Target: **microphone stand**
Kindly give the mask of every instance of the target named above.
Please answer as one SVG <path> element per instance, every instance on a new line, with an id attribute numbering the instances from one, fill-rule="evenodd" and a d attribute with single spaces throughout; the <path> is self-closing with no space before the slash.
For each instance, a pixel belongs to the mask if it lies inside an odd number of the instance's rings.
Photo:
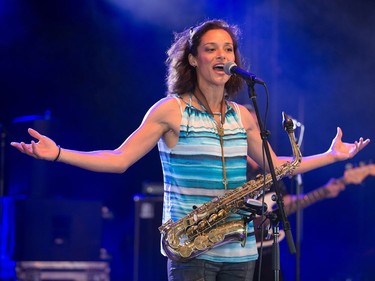
<path id="1" fill-rule="evenodd" d="M 295 175 L 297 201 L 296 202 L 297 206 L 296 217 L 296 272 L 295 270 L 296 277 L 296 281 L 300 281 L 300 270 L 301 248 L 302 235 L 303 221 L 303 214 L 299 199 L 300 197 L 304 192 L 304 187 L 302 178 L 301 174 Z M 297 126 L 300 127 L 300 133 L 298 139 L 298 146 L 302 148 L 302 143 L 304 135 L 305 128 L 303 124 L 299 122 L 298 121 Z"/>
<path id="2" fill-rule="evenodd" d="M 296 216 L 296 273 L 295 271 L 296 277 L 296 281 L 300 281 L 300 264 L 301 250 L 302 230 L 303 215 L 299 199 L 301 194 L 303 194 L 303 186 L 302 177 L 299 173 L 295 178 L 296 182 L 296 193 L 297 199 L 296 203 L 297 207 Z"/>
<path id="3" fill-rule="evenodd" d="M 262 141 L 274 187 L 275 187 L 276 198 L 274 198 L 278 206 L 278 211 L 276 212 L 274 217 L 270 216 L 270 220 L 273 226 L 273 232 L 274 238 L 272 250 L 273 252 L 273 267 L 275 275 L 275 281 L 279 281 L 280 261 L 280 256 L 278 239 L 279 233 L 279 222 L 281 221 L 284 229 L 288 244 L 289 250 L 293 255 L 296 251 L 292 235 L 290 224 L 287 219 L 284 207 L 284 204 L 280 188 L 277 179 L 271 156 L 267 138 L 270 134 L 270 132 L 264 129 L 260 116 L 256 98 L 256 93 L 254 87 L 255 83 L 256 82 L 250 79 L 245 79 L 248 86 L 248 91 L 249 97 L 252 101 L 254 109 L 256 115 L 260 130 L 260 134 Z"/>

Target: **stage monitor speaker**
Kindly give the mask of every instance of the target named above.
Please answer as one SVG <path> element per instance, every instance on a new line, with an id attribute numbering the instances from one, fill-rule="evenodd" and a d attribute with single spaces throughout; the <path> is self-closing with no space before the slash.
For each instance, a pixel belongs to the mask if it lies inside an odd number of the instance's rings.
<path id="1" fill-rule="evenodd" d="M 12 259 L 16 261 L 95 261 L 100 260 L 100 253 L 102 233 L 102 229 L 101 202 L 95 201 L 67 200 L 43 199 L 15 199 L 13 206 L 13 218 L 9 218 L 8 223 L 13 223 L 14 227 L 8 228 L 14 233 L 14 247 Z"/>
<path id="2" fill-rule="evenodd" d="M 16 266 L 17 278 L 18 281 L 109 281 L 110 279 L 109 275 L 110 271 L 108 263 L 104 262 L 75 262 L 59 261 L 51 262 L 31 261 L 26 262 L 18 262 Z"/>
<path id="3" fill-rule="evenodd" d="M 141 195 L 134 196 L 135 208 L 134 248 L 134 260 L 133 281 L 142 281 L 146 280 L 161 281 L 167 280 L 167 258 L 160 253 L 160 233 L 158 229 L 162 222 L 163 196 Z"/>

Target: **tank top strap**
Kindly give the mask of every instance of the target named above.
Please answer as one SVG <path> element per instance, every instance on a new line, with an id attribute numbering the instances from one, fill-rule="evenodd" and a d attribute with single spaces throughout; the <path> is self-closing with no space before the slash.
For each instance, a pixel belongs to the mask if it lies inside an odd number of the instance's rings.
<path id="1" fill-rule="evenodd" d="M 241 112 L 239 107 L 237 103 L 233 101 L 231 101 L 231 104 L 234 106 L 232 106 L 234 110 L 238 116 L 238 119 L 241 126 L 243 127 L 243 124 L 241 116 Z"/>
<path id="2" fill-rule="evenodd" d="M 175 94 L 174 96 L 173 94 L 173 97 L 178 103 L 180 110 L 181 115 L 183 115 L 183 108 L 181 102 L 181 100 L 185 103 L 182 98 L 179 94 Z"/>
<path id="3" fill-rule="evenodd" d="M 183 111 L 181 101 L 184 102 L 187 107 L 188 107 L 189 111 L 191 110 L 192 104 L 192 95 L 190 92 L 189 98 L 189 102 L 187 102 L 178 94 L 173 95 L 173 96 L 177 101 L 179 105 L 181 114 L 183 114 Z"/>

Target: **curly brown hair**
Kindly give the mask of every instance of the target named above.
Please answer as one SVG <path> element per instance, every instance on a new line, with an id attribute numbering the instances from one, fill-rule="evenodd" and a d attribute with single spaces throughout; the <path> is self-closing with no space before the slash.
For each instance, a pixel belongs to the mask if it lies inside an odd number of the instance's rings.
<path id="1" fill-rule="evenodd" d="M 203 35 L 210 30 L 219 29 L 223 29 L 231 36 L 233 43 L 236 64 L 241 67 L 241 56 L 238 47 L 238 38 L 240 31 L 237 26 L 231 25 L 222 20 L 208 20 L 195 27 L 187 29 L 179 33 L 175 33 L 175 40 L 174 42 L 167 52 L 168 57 L 166 61 L 167 69 L 167 75 L 166 79 L 167 89 L 167 95 L 178 94 L 183 94 L 189 92 L 193 92 L 197 84 L 196 69 L 189 64 L 188 56 L 191 54 L 196 57 L 197 53 L 197 49 L 201 41 Z M 243 80 L 235 75 L 232 75 L 225 85 L 226 97 L 231 98 L 243 88 Z"/>

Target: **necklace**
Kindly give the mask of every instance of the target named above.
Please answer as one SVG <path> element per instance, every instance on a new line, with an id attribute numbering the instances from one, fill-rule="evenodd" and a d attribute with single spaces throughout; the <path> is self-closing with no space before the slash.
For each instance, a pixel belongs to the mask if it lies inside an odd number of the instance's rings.
<path id="1" fill-rule="evenodd" d="M 224 132 L 225 114 L 226 106 L 225 105 L 224 94 L 221 103 L 221 109 L 220 107 L 221 112 L 212 112 L 212 111 L 208 104 L 207 100 L 203 94 L 199 86 L 197 86 L 193 94 L 197 99 L 200 104 L 204 106 L 202 107 L 212 116 L 214 121 L 216 125 L 217 131 L 219 138 L 220 142 L 221 152 L 222 167 L 223 177 L 222 181 L 224 186 L 224 190 L 227 191 L 228 179 L 227 181 L 226 169 L 224 153 L 224 139 L 223 141 Z M 220 115 L 220 121 L 219 123 L 215 121 L 214 115 Z"/>

